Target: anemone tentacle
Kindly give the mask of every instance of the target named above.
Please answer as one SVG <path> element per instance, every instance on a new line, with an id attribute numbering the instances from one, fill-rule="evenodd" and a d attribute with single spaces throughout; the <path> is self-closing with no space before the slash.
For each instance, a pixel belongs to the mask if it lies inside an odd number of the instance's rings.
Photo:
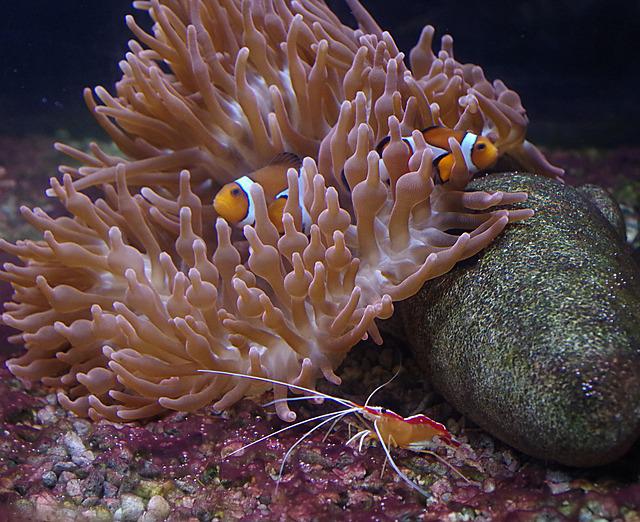
<path id="1" fill-rule="evenodd" d="M 21 332 L 11 340 L 25 344 L 26 352 L 6 364 L 16 376 L 56 388 L 62 405 L 78 414 L 117 421 L 142 419 L 170 410 L 192 411 L 210 403 L 223 410 L 242 398 L 268 389 L 266 384 L 198 373 L 201 368 L 251 374 L 312 388 L 320 377 L 339 383 L 335 371 L 353 345 L 366 336 L 381 342 L 375 319 L 391 317 L 394 302 L 415 294 L 423 284 L 486 247 L 511 222 L 527 218 L 531 211 L 494 208 L 527 200 L 524 193 L 464 192 L 471 177 L 459 142 L 449 140 L 454 163 L 447 184 L 436 184 L 431 151 L 418 131 L 433 124 L 490 136 L 500 151 L 549 176 L 560 175 L 525 138 L 527 119 L 518 96 L 498 81 L 489 84 L 479 67 L 455 61 L 450 37 L 444 37 L 437 56 L 431 49 L 434 28 L 426 27 L 410 56 L 411 69 L 388 33 L 382 31 L 356 0 L 348 0 L 360 28 L 348 28 L 319 0 L 275 1 L 148 0 L 135 3 L 155 21 L 148 35 L 129 16 L 127 23 L 139 41 L 131 41 L 114 96 L 101 87 L 84 93 L 88 106 L 123 154 L 111 156 L 94 144 L 87 153 L 62 144 L 57 147 L 84 166 L 61 166 L 62 180 L 52 179 L 48 193 L 65 207 L 69 216 L 51 217 L 39 209 L 22 209 L 24 218 L 44 234 L 41 241 L 0 242 L 0 248 L 19 257 L 23 265 L 6 264 L 0 276 L 14 286 L 14 302 L 6 305 L 3 321 Z M 286 201 L 281 235 L 269 218 L 264 193 L 258 184 L 251 189 L 256 205 L 256 224 L 236 231 L 216 215 L 211 200 L 220 186 L 263 165 L 282 151 L 304 156 L 300 174 L 307 180 L 301 199 L 312 221 L 308 235 L 303 232 L 298 196 Z M 282 419 L 294 418 L 284 400 L 276 406 Z M 288 193 L 297 195 L 297 177 L 290 170 Z M 82 192 L 93 186 L 104 196 L 94 200 Z M 387 135 L 390 143 L 379 156 L 376 146 Z M 401 145 L 405 136 L 413 136 L 415 151 Z M 389 176 L 388 183 L 379 176 L 382 163 Z M 275 387 L 276 398 L 285 398 L 286 390 Z"/>

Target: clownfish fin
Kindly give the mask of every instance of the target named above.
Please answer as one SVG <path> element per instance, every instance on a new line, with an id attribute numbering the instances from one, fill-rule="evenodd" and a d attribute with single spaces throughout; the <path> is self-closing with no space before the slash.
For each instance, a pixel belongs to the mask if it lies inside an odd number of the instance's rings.
<path id="1" fill-rule="evenodd" d="M 454 137 L 460 144 L 465 134 L 463 131 L 455 131 L 449 128 L 438 126 L 431 126 L 421 131 L 427 144 L 442 149 L 449 151 L 450 149 L 448 142 L 449 138 Z"/>
<path id="2" fill-rule="evenodd" d="M 302 167 L 302 159 L 294 153 L 288 152 L 282 152 L 273 157 L 267 166 L 282 166 L 287 168 L 291 168 L 298 169 Z"/>
<path id="3" fill-rule="evenodd" d="M 438 177 L 436 180 L 437 183 L 445 183 L 449 181 L 452 172 L 454 161 L 454 157 L 452 153 L 448 153 L 434 160 L 434 165 L 437 171 Z"/>
<path id="4" fill-rule="evenodd" d="M 267 201 L 274 199 L 278 193 L 287 187 L 287 171 L 292 168 L 299 172 L 302 165 L 302 160 L 296 154 L 285 152 L 276 155 L 268 164 L 252 173 L 252 177 L 261 185 L 265 193 L 265 197 Z"/>

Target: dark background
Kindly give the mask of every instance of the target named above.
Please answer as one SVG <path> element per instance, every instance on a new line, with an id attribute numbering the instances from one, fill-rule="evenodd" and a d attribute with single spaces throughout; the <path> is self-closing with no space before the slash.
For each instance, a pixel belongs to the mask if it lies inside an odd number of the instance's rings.
<path id="1" fill-rule="evenodd" d="M 415 43 L 423 25 L 430 23 L 437 28 L 437 38 L 446 32 L 454 35 L 456 58 L 482 65 L 489 79 L 500 78 L 520 94 L 532 120 L 530 135 L 534 141 L 559 146 L 611 146 L 640 144 L 640 134 L 636 130 L 640 117 L 638 102 L 640 1 L 572 0 L 534 0 L 520 1 L 486 0 L 482 2 L 444 0 L 408 1 L 371 0 L 364 3 L 383 28 L 391 32 L 400 48 L 408 52 Z M 134 12 L 130 0 L 76 1 L 23 0 L 4 3 L 0 26 L 0 134 L 54 133 L 64 129 L 75 135 L 100 135 L 82 101 L 82 87 L 102 85 L 110 89 L 119 76 L 118 62 L 124 55 L 130 34 L 124 23 L 124 15 Z M 340 0 L 330 0 L 329 4 L 348 20 L 348 12 Z M 138 22 L 144 25 L 146 15 L 138 12 Z"/>

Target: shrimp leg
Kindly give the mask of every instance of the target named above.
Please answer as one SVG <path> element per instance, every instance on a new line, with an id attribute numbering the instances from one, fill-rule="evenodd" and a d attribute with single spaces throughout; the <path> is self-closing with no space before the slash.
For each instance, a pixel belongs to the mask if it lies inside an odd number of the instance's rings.
<path id="1" fill-rule="evenodd" d="M 418 492 L 426 498 L 430 497 L 429 493 L 411 480 L 406 474 L 401 471 L 395 462 L 390 452 L 389 448 L 382 437 L 381 433 L 376 421 L 374 424 L 374 428 L 376 432 L 378 438 L 384 451 L 391 466 L 401 479 L 413 489 Z"/>

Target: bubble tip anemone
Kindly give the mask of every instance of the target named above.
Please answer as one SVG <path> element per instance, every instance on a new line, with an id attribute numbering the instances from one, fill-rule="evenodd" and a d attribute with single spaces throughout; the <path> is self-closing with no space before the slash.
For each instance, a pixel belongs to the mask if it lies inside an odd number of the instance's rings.
<path id="1" fill-rule="evenodd" d="M 84 166 L 62 166 L 63 182 L 52 179 L 47 195 L 58 199 L 70 215 L 53 217 L 38 209 L 23 211 L 24 218 L 43 233 L 44 240 L 0 245 L 23 260 L 23 266 L 6 265 L 2 276 L 13 284 L 15 304 L 4 313 L 3 321 L 19 330 L 27 352 L 7 362 L 13 374 L 57 388 L 60 404 L 80 415 L 120 422 L 150 417 L 168 410 L 191 411 L 212 403 L 217 410 L 226 409 L 240 398 L 265 391 L 268 386 L 197 372 L 209 368 L 262 376 L 313 388 L 318 377 L 340 383 L 334 372 L 351 347 L 365 336 L 381 341 L 374 319 L 391 317 L 394 301 L 415 294 L 425 281 L 442 274 L 488 245 L 508 223 L 530 217 L 527 210 L 496 210 L 492 207 L 524 201 L 522 194 L 463 192 L 471 176 L 459 143 L 451 142 L 451 176 L 447 184 L 434 184 L 433 156 L 416 134 L 416 151 L 390 146 L 379 156 L 375 146 L 389 132 L 394 143 L 431 124 L 495 136 L 499 152 L 536 163 L 542 172 L 558 174 L 524 138 L 527 121 L 518 97 L 500 82 L 488 83 L 478 67 L 457 63 L 448 37 L 437 57 L 431 49 L 432 30 L 426 30 L 411 55 L 412 73 L 388 33 L 382 32 L 357 1 L 348 2 L 362 28 L 354 30 L 341 24 L 323 2 L 308 0 L 263 4 L 233 0 L 222 7 L 214 2 L 191 2 L 188 9 L 160 0 L 158 10 L 141 3 L 155 21 L 154 31 L 147 35 L 129 17 L 127 23 L 142 44 L 132 40 L 114 96 L 102 88 L 85 91 L 85 102 L 125 157 L 112 156 L 92 143 L 89 154 L 64 145 L 58 148 Z M 300 199 L 312 222 L 307 236 L 302 227 L 301 206 L 287 201 L 281 236 L 268 217 L 263 191 L 256 190 L 256 222 L 241 233 L 217 217 L 210 202 L 218 187 L 288 151 L 305 158 L 300 173 L 307 181 Z M 93 201 L 82 191 L 99 186 L 104 197 Z M 283 420 L 293 416 L 285 400 L 276 407 Z M 274 387 L 275 398 L 286 398 L 287 389 Z M 382 163 L 389 174 L 389 184 L 380 180 Z M 299 189 L 288 176 L 290 195 Z"/>

